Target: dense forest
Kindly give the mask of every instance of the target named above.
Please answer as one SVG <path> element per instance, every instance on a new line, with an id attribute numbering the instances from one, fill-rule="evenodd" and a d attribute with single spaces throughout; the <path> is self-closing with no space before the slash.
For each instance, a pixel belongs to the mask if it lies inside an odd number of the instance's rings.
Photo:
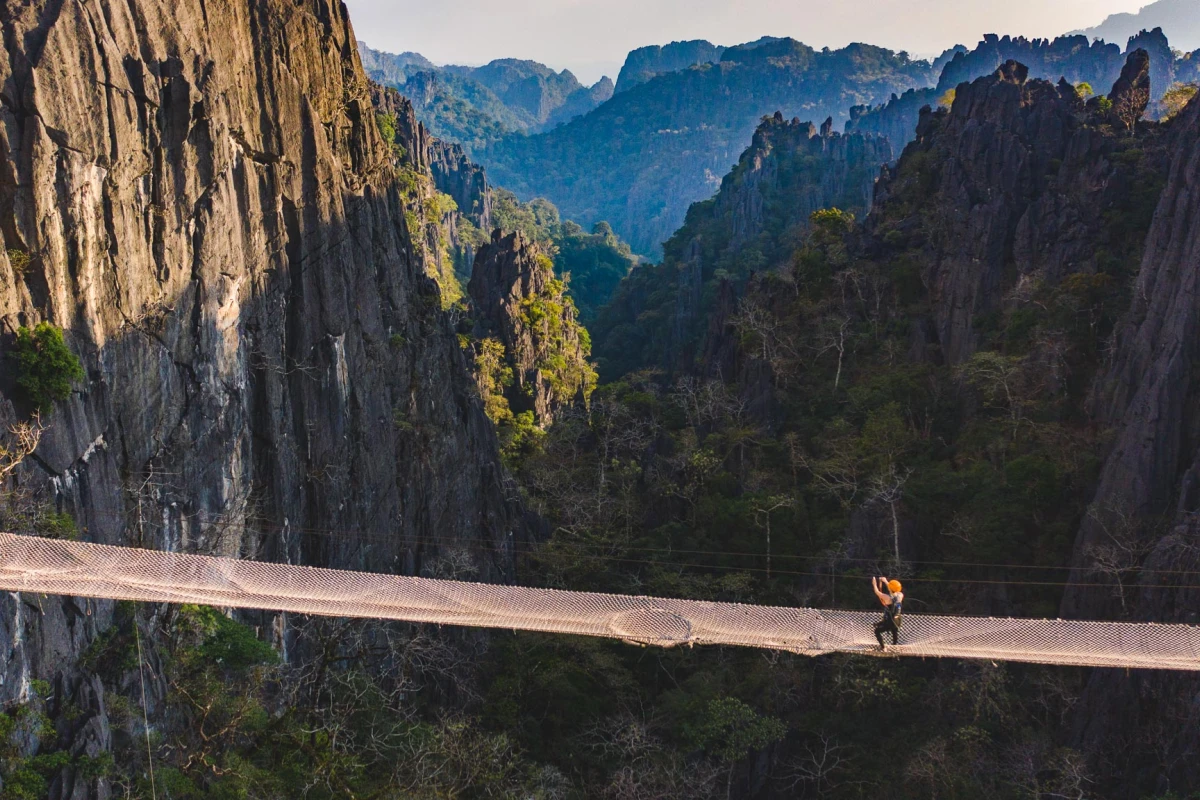
<path id="1" fill-rule="evenodd" d="M 917 138 L 877 189 L 877 205 L 866 219 L 833 207 L 812 211 L 805 226 L 794 220 L 797 192 L 830 183 L 820 166 L 801 169 L 810 144 L 788 140 L 793 124 L 769 119 L 714 201 L 694 207 L 662 267 L 636 269 L 600 318 L 631 305 L 637 332 L 597 326 L 596 349 L 625 357 L 591 398 L 590 413 L 556 423 L 515 469 L 532 503 L 556 531 L 531 557 L 551 586 L 796 605 L 869 606 L 868 574 L 903 574 L 916 607 L 942 613 L 1056 616 L 1070 575 L 1084 582 L 1077 605 L 1118 618 L 1137 618 L 1141 588 L 1162 576 L 1139 575 L 1167 519 L 1150 516 L 1076 553 L 1076 533 L 1086 520 L 1118 516 L 1093 500 L 1110 434 L 1088 410 L 1108 368 L 1105 349 L 1124 317 L 1174 147 L 1192 147 L 1196 114 L 1157 126 L 1140 123 L 1136 91 L 1086 103 L 1074 86 L 1027 80 L 1025 68 L 1010 62 L 1000 73 L 961 88 L 952 108 L 923 114 Z M 738 793 L 753 796 L 1004 796 L 1166 796 L 1191 779 L 1167 754 L 1188 747 L 1166 728 L 1142 728 L 1141 742 L 1114 735 L 1088 753 L 1072 735 L 1072 717 L 1097 702 L 1083 671 L 992 664 L 863 662 L 835 657 L 814 662 L 733 652 L 648 654 L 519 636 L 521 656 L 508 659 L 504 686 L 520 685 L 510 705 L 529 752 L 558 751 L 589 786 L 604 785 L 613 796 Z M 648 751 L 636 768 L 616 768 L 580 749 L 598 720 L 608 720 L 608 754 L 632 738 Z M 1142 719 L 1168 719 L 1194 682 L 1183 680 L 1143 698 Z M 738 237 L 736 213 L 747 192 L 759 192 L 762 212 L 759 237 Z M 581 687 L 543 687 L 536 676 L 545 671 L 586 681 Z M 686 762 L 712 771 L 679 790 Z M 1007 187 L 987 204 L 964 207 L 987 186 Z M 1149 64 L 1133 60 L 1132 84 L 1146 86 Z M 746 179 L 750 166 L 777 175 L 777 184 Z M 983 118 L 994 122 L 984 140 L 969 134 Z M 1106 190 L 1096 194 L 1088 181 L 1104 169 Z M 967 224 L 979 234 L 966 240 L 952 231 Z M 761 156 L 778 146 L 777 168 Z M 703 324 L 678 326 L 690 314 Z"/>

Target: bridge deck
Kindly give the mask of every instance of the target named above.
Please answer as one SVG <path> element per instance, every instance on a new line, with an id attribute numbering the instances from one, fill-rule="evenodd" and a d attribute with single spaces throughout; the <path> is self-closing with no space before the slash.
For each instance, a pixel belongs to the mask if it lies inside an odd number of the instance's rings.
<path id="1" fill-rule="evenodd" d="M 615 638 L 653 646 L 720 644 L 784 650 L 811 655 L 839 652 L 878 654 L 872 630 L 879 613 L 764 606 L 589 593 L 372 574 L 162 552 L 0 533 L 0 590 L 152 602 L 188 603 L 303 613 L 537 631 Z M 949 617 L 905 614 L 901 646 L 889 649 L 892 655 L 984 659 L 1081 666 L 1200 670 L 1200 626 L 1037 619 Z"/>

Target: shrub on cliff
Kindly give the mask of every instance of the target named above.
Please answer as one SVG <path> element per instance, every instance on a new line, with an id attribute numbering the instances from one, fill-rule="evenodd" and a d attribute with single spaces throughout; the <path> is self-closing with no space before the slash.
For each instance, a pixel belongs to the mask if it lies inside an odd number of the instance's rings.
<path id="1" fill-rule="evenodd" d="M 43 322 L 31 329 L 23 326 L 18 329 L 14 354 L 18 367 L 17 383 L 29 402 L 40 412 L 57 401 L 65 399 L 70 395 L 72 381 L 83 380 L 85 373 L 78 359 L 66 345 L 61 329 L 47 322 Z"/>
<path id="2" fill-rule="evenodd" d="M 1169 119 L 1178 115 L 1191 101 L 1200 89 L 1196 84 L 1174 83 L 1164 95 L 1162 101 L 1164 119 Z"/>

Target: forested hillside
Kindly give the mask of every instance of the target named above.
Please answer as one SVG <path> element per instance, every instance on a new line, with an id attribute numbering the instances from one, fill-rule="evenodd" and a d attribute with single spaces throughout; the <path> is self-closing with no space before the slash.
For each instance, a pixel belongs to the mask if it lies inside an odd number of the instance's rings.
<path id="1" fill-rule="evenodd" d="M 689 68 L 694 65 L 719 62 L 726 48 L 703 40 L 676 42 L 661 46 L 654 45 L 635 49 L 629 53 L 618 76 L 615 91 L 619 93 L 645 82 L 658 75 Z"/>
<path id="2" fill-rule="evenodd" d="M 599 345 L 596 351 L 604 377 L 611 380 L 646 367 L 660 368 L 672 375 L 693 370 L 714 310 L 729 300 L 721 288 L 726 281 L 743 282 L 764 271 L 776 271 L 787 265 L 808 235 L 813 214 L 834 207 L 847 223 L 864 218 L 871 207 L 879 166 L 893 158 L 888 141 L 870 136 L 837 134 L 829 125 L 819 130 L 811 123 L 785 119 L 779 113 L 762 121 L 751 143 L 714 198 L 691 206 L 684 226 L 665 244 L 662 264 L 637 268 L 592 325 Z"/>
<path id="3" fill-rule="evenodd" d="M 591 110 L 612 96 L 615 85 L 607 77 L 586 88 L 567 70 L 558 72 L 538 62 L 516 59 L 499 59 L 478 67 L 448 65 L 439 67 L 416 53 L 392 54 L 378 51 L 358 42 L 368 76 L 383 85 L 397 89 L 413 102 L 418 118 L 434 136 L 463 146 L 468 153 L 512 132 L 534 133 L 551 129 Z"/>
<path id="4" fill-rule="evenodd" d="M 639 254 L 652 255 L 681 224 L 688 205 L 716 193 L 721 178 L 744 148 L 762 115 L 782 111 L 785 116 L 844 124 L 853 105 L 882 103 L 894 92 L 935 82 L 931 64 L 880 48 L 856 44 L 837 51 L 817 51 L 791 39 L 753 43 L 724 50 L 720 62 L 660 75 L 618 94 L 586 116 L 540 136 L 511 136 L 475 154 L 497 183 L 523 197 L 544 196 L 556 204 L 567 217 L 587 226 L 605 219 Z"/>
<path id="5" fill-rule="evenodd" d="M 1162 98 L 1174 85 L 1196 80 L 1198 58 L 1173 52 L 1161 31 L 1150 31 L 1129 42 L 1128 49 L 1078 36 L 1050 40 L 988 35 L 972 50 L 954 48 L 932 63 L 911 60 L 905 55 L 857 44 L 838 51 L 819 52 L 793 41 L 769 38 L 724 50 L 699 41 L 633 51 L 627 61 L 618 95 L 573 123 L 539 136 L 507 136 L 474 154 L 499 183 L 522 197 L 544 196 L 584 227 L 605 219 L 640 254 L 657 258 L 662 244 L 682 224 L 689 204 L 711 197 L 762 116 L 777 112 L 819 122 L 830 117 L 838 128 L 888 137 L 897 153 L 913 137 L 921 107 L 945 102 L 957 85 L 988 74 L 1010 58 L 1028 65 L 1033 76 L 1057 82 L 1060 78 L 1101 91 L 1116 80 L 1127 52 L 1140 48 L 1151 53 L 1154 118 L 1170 112 Z"/>
<path id="6" fill-rule="evenodd" d="M 553 585 L 757 602 L 868 607 L 867 574 L 901 574 L 915 612 L 1047 616 L 1199 621 L 1174 570 L 1196 569 L 1192 469 L 1200 443 L 1183 430 L 1195 383 L 1179 374 L 1198 344 L 1179 338 L 1199 313 L 1189 298 L 1200 218 L 1186 189 L 1200 137 L 1200 100 L 1169 124 L 1138 122 L 1150 100 L 1149 54 L 1137 52 L 1111 94 L 1085 101 L 1073 85 L 1032 80 L 1017 62 L 960 89 L 951 107 L 922 114 L 916 140 L 880 182 L 869 217 L 826 207 L 799 224 L 787 209 L 830 181 L 830 166 L 795 167 L 851 139 L 814 137 L 783 120 L 768 120 L 714 201 L 694 206 L 661 267 L 635 269 L 593 329 L 602 367 L 626 359 L 593 394 L 590 414 L 551 426 L 539 450 L 517 464 L 519 481 L 556 533 L 536 553 L 537 572 Z M 749 653 L 665 653 L 651 657 L 530 637 L 504 663 L 508 708 L 546 710 L 509 717 L 533 750 L 556 752 L 614 795 L 861 797 L 998 796 L 1169 797 L 1198 778 L 1186 754 L 1198 744 L 1184 710 L 1198 688 L 1195 677 L 977 664 L 768 659 Z M 531 660 L 572 681 L 552 688 L 519 665 Z M 1145 487 L 1130 470 L 1156 463 Z M 637 768 L 619 766 L 635 749 L 646 754 Z M 744 228 L 746 209 L 761 208 L 760 224 Z M 612 313 L 644 331 L 603 324 Z M 594 756 L 572 742 L 604 742 Z"/>

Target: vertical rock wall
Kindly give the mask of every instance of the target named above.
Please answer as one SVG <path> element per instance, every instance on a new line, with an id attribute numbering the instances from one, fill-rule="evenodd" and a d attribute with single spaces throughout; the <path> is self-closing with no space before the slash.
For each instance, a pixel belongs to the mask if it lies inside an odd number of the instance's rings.
<path id="1" fill-rule="evenodd" d="M 1137 248 L 1138 242 L 1116 242 L 1106 215 L 1119 206 L 1143 157 L 1152 158 L 1152 131 L 1141 142 L 1115 129 L 1109 114 L 1085 105 L 1069 84 L 1030 80 L 1025 66 L 1010 61 L 994 74 L 960 86 L 952 110 L 923 111 L 915 142 L 910 143 L 895 170 L 887 170 L 876 195 L 877 206 L 870 222 L 876 257 L 902 253 L 920 266 L 922 283 L 929 289 L 935 342 L 949 363 L 961 363 L 976 351 L 980 318 L 1000 307 L 1005 293 L 1018 280 L 1044 280 L 1054 285 L 1072 272 L 1096 273 L 1101 251 Z M 1132 98 L 1114 93 L 1114 103 L 1130 106 L 1132 115 L 1145 110 L 1145 96 L 1138 111 Z M 1136 52 L 1131 58 L 1139 69 L 1145 65 Z M 1134 69 L 1131 82 L 1141 74 Z"/>
<path id="2" fill-rule="evenodd" d="M 235 2 L 204 0 L 34 0 L 0 7 L 0 325 L 7 337 L 16 326 L 46 320 L 63 327 L 88 376 L 49 416 L 50 431 L 18 481 L 74 516 L 85 538 L 369 570 L 416 571 L 446 545 L 472 550 L 488 576 L 506 575 L 521 513 L 504 484 L 496 443 L 434 286 L 410 242 L 405 216 L 422 212 L 407 206 L 380 136 L 344 6 L 330 0 Z M 68 667 L 92 634 L 110 618 L 111 604 L 5 596 L 0 602 L 0 639 L 9 643 L 0 673 L 0 703 L 27 697 L 30 676 L 71 678 Z M 415 122 L 405 132 L 411 153 L 426 151 Z M 86 709 L 103 729 L 102 700 L 93 697 Z M 28 267 L 18 271 L 5 252 L 28 254 Z"/>
<path id="3" fill-rule="evenodd" d="M 1075 540 L 1075 582 L 1103 580 L 1087 571 L 1093 548 L 1120 546 L 1138 555 L 1140 571 L 1132 574 L 1128 608 L 1122 608 L 1112 591 L 1072 588 L 1064 598 L 1063 615 L 1096 618 L 1124 615 L 1143 621 L 1200 625 L 1200 403 L 1200 192 L 1200 102 L 1197 98 L 1170 127 L 1171 164 L 1146 245 L 1129 312 L 1114 334 L 1112 363 L 1096 382 L 1091 398 L 1098 421 L 1114 430 L 1114 443 L 1104 465 L 1092 507 Z M 1200 679 L 1192 675 L 1096 670 L 1075 716 L 1075 744 L 1094 754 L 1104 776 L 1118 786 L 1155 786 L 1157 792 L 1184 791 L 1200 782 L 1195 754 L 1200 747 Z"/>

